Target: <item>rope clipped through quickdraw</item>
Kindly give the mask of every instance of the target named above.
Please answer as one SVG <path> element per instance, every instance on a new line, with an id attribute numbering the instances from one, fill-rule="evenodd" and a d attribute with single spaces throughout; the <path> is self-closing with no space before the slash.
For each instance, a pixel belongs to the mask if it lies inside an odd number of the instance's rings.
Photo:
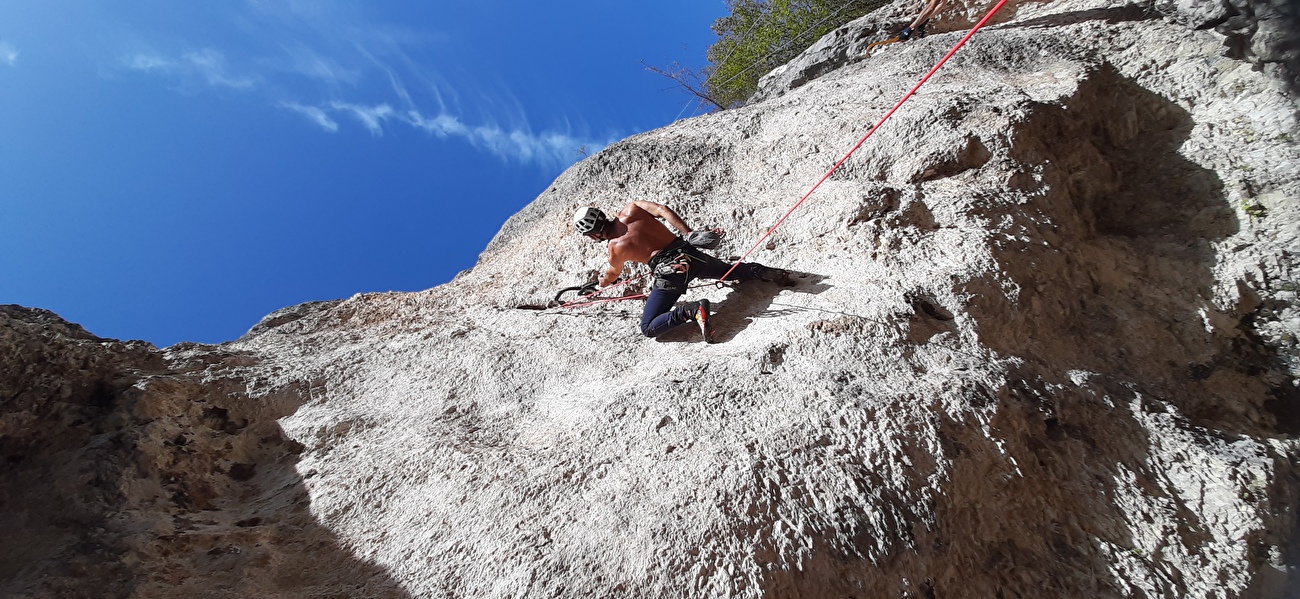
<path id="1" fill-rule="evenodd" d="M 981 28 L 1006 4 L 1007 0 L 1000 0 L 967 34 L 888 111 L 873 128 L 856 143 L 842 159 L 838 162 L 758 240 L 717 282 L 722 282 L 747 258 L 770 237 L 777 228 L 815 192 L 821 184 L 837 170 L 907 101 Z"/>
<path id="2" fill-rule="evenodd" d="M 608 290 L 620 288 L 645 278 L 648 274 L 630 279 L 619 281 L 609 286 L 581 295 L 576 299 L 561 304 L 556 307 L 563 309 L 583 307 L 604 303 L 644 298 L 648 297 L 648 293 L 632 294 L 609 298 L 601 298 L 595 297 Z M 567 291 L 576 289 L 580 290 L 580 287 L 569 287 L 561 290 L 556 297 L 557 303 L 560 296 Z"/>
<path id="3" fill-rule="evenodd" d="M 593 298 L 587 301 L 581 301 L 599 293 L 597 292 L 567 303 L 562 304 L 557 308 L 577 308 L 612 302 L 647 298 L 649 294 L 644 293 L 608 298 Z"/>
<path id="4" fill-rule="evenodd" d="M 643 276 L 635 279 L 620 283 L 582 296 L 577 299 L 559 305 L 554 307 L 563 309 L 568 308 L 577 308 L 612 302 L 647 298 L 649 293 L 642 293 L 606 298 L 594 297 L 607 290 L 645 277 Z M 693 285 L 689 285 L 687 289 L 695 289 L 705 287 L 713 286 L 718 283 L 698 283 Z"/>
<path id="5" fill-rule="evenodd" d="M 561 309 L 585 307 L 600 304 L 621 301 L 648 298 L 648 293 L 639 293 L 607 298 L 596 297 L 603 292 L 625 286 L 648 277 L 652 273 L 648 273 L 634 278 L 618 282 L 607 287 L 581 295 L 576 299 L 554 306 Z M 580 290 L 580 287 L 570 287 L 560 290 L 556 297 L 556 302 L 559 302 L 559 297 L 568 291 Z M 716 283 L 699 283 L 690 285 L 686 289 L 694 289 L 711 286 Z"/>

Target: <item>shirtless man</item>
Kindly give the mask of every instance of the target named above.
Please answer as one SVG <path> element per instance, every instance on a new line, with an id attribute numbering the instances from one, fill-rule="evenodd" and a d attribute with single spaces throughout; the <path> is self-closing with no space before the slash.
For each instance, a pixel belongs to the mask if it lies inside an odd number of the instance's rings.
<path id="1" fill-rule="evenodd" d="M 655 277 L 639 326 L 646 337 L 655 337 L 688 321 L 694 321 L 699 325 L 706 342 L 712 343 L 712 329 L 709 323 L 709 301 L 704 299 L 674 307 L 693 279 L 700 278 L 718 279 L 728 272 L 731 265 L 701 251 L 670 231 L 659 219 L 666 221 L 682 235 L 691 235 L 692 229 L 673 210 L 663 205 L 647 201 L 632 201 L 612 219 L 594 207 L 580 208 L 574 216 L 574 229 L 596 241 L 608 241 L 609 265 L 599 279 L 601 288 L 614 284 L 623 272 L 625 261 L 649 264 Z M 788 273 L 753 263 L 741 263 L 731 274 L 730 278 L 738 281 L 755 280 L 777 281 L 788 285 Z"/>

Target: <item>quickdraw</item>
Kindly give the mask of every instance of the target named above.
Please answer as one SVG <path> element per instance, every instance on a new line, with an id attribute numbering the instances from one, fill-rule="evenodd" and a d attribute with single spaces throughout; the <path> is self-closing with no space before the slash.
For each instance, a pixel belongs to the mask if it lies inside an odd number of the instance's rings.
<path id="1" fill-rule="evenodd" d="M 558 304 L 553 307 L 568 308 L 584 307 L 597 304 L 643 298 L 648 297 L 647 293 L 630 294 L 617 297 L 605 298 L 595 297 L 607 291 L 625 286 L 645 278 L 648 274 L 630 279 L 618 281 L 606 288 L 598 288 L 594 282 L 585 285 L 562 288 L 554 297 L 552 304 Z M 567 302 L 563 301 L 563 296 L 570 292 L 577 292 L 579 297 Z"/>
<path id="2" fill-rule="evenodd" d="M 554 307 L 563 308 L 575 308 L 620 301 L 646 298 L 650 294 L 644 293 L 629 295 L 607 298 L 595 298 L 587 299 L 591 296 L 584 296 L 577 299 Z"/>
<path id="3" fill-rule="evenodd" d="M 876 47 L 895 43 L 901 41 L 897 35 L 891 38 L 869 44 L 865 52 L 865 58 L 869 58 Z"/>

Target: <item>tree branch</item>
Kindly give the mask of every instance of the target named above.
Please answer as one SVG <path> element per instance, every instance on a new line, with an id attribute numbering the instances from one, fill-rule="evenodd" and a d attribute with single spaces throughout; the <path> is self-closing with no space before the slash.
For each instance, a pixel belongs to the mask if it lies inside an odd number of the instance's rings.
<path id="1" fill-rule="evenodd" d="M 641 63 L 645 69 L 670 79 L 677 85 L 697 98 L 701 103 L 711 106 L 711 110 L 722 110 L 726 107 L 709 96 L 699 74 L 675 62 L 667 69 L 649 65 L 642 61 Z"/>

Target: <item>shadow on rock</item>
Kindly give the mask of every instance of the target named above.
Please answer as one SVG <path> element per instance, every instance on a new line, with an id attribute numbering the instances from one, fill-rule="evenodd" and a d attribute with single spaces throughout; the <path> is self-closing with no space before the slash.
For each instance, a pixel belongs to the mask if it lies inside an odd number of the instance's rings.
<path id="1" fill-rule="evenodd" d="M 1189 115 L 1177 105 L 1130 82 L 1107 68 L 1093 73 L 1064 108 L 1040 106 L 1018 129 L 1013 158 L 1027 164 L 1043 164 L 1044 197 L 1012 213 L 1017 225 L 1040 233 L 1042 240 L 1000 240 L 994 252 L 1019 290 L 1008 304 L 1000 293 L 980 289 L 972 313 L 979 321 L 981 341 L 1000 353 L 1023 356 L 1043 366 L 1103 373 L 1135 381 L 1174 400 L 1194 422 L 1236 429 L 1265 425 L 1257 410 L 1262 398 L 1241 403 L 1243 397 L 1266 397 L 1270 391 L 1257 375 L 1269 366 L 1265 348 L 1244 340 L 1241 329 L 1246 313 L 1219 314 L 1212 303 L 1216 256 L 1213 243 L 1236 233 L 1240 227 L 1217 174 L 1184 158 L 1179 151 L 1193 127 Z"/>
<path id="2" fill-rule="evenodd" d="M 1231 442 L 1244 437 L 1258 440 L 1278 435 L 1291 426 L 1266 408 L 1285 382 L 1274 353 L 1252 331 L 1253 293 L 1239 280 L 1242 300 L 1231 313 L 1220 313 L 1213 303 L 1217 258 L 1214 243 L 1238 233 L 1239 223 L 1216 173 L 1186 159 L 1180 151 L 1194 124 L 1184 109 L 1105 68 L 1093 73 L 1064 107 L 1039 106 L 1015 131 L 1014 160 L 1044 166 L 1042 195 L 1012 212 L 1015 223 L 1038 238 L 1017 240 L 1009 236 L 994 242 L 998 263 L 1016 284 L 1012 295 L 975 283 L 963 290 L 976 298 L 969 311 L 978 323 L 980 341 L 998 353 L 1023 360 L 997 398 L 1001 405 L 995 426 L 1007 441 L 1005 448 L 985 448 L 1010 454 L 1027 480 L 1050 481 L 1045 489 L 1003 493 L 1033 503 L 1035 494 L 1059 496 L 1051 505 L 1078 504 L 1070 523 L 1048 519 L 1049 508 L 1024 504 L 1012 516 L 1036 539 L 1047 539 L 1066 568 L 1030 565 L 1059 571 L 1046 581 L 1077 579 L 1059 590 L 1081 589 L 1088 576 L 1123 558 L 1154 588 L 1180 596 L 1204 591 L 1189 587 L 1200 555 L 1214 554 L 1224 532 L 1213 533 L 1201 498 L 1194 507 L 1167 474 L 1169 460 L 1187 461 L 1196 469 L 1228 472 Z M 1258 504 L 1259 513 L 1273 520 L 1250 534 L 1265 555 L 1287 546 L 1295 522 L 1286 506 L 1295 501 L 1291 477 L 1279 472 L 1273 498 L 1228 489 L 1220 500 Z M 1256 587 L 1277 589 L 1285 581 L 1261 559 L 1247 560 Z M 1155 553 L 1131 535 L 1152 526 L 1175 531 Z M 968 480 L 952 496 L 994 493 L 987 481 Z M 1089 592 L 1123 595 L 1125 585 L 1097 578 Z M 1150 453 L 1182 441 L 1188 449 L 1174 458 Z M 1004 566 L 1026 569 L 1013 554 L 1005 553 Z M 1147 438 L 1153 428 L 1162 432 L 1159 444 Z M 1141 510 L 1147 523 L 1134 523 L 1134 509 Z"/>
<path id="3" fill-rule="evenodd" d="M 723 343 L 735 338 L 739 333 L 757 320 L 779 316 L 810 309 L 791 305 L 779 305 L 774 301 L 784 290 L 804 294 L 819 294 L 831 288 L 825 281 L 828 276 L 790 271 L 793 284 L 784 286 L 774 283 L 753 281 L 739 283 L 725 299 L 714 304 L 712 321 L 715 343 Z M 699 334 L 692 327 L 684 325 L 656 338 L 664 342 L 690 342 L 699 340 Z"/>
<path id="4" fill-rule="evenodd" d="M 0 522 L 7 538 L 0 552 L 0 594 L 10 597 L 371 597 L 400 598 L 408 596 L 382 567 L 353 556 L 311 515 L 304 479 L 295 469 L 302 446 L 284 436 L 276 420 L 293 412 L 304 400 L 298 389 L 252 398 L 244 382 L 209 378 L 217 370 L 255 365 L 254 357 L 205 346 L 182 348 L 187 364 L 165 364 L 161 353 L 146 343 L 102 340 L 46 311 L 0 306 L 0 449 Z"/>

